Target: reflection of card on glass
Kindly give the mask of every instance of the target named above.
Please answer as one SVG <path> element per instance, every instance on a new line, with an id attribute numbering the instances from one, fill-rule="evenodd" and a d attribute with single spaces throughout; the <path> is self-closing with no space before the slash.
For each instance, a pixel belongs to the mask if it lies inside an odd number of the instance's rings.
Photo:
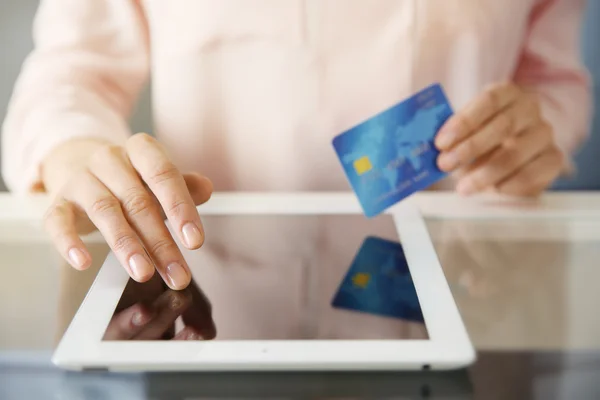
<path id="1" fill-rule="evenodd" d="M 408 267 L 401 244 L 375 237 L 367 237 L 363 243 L 339 288 L 332 302 L 333 307 L 420 322 L 424 321 L 417 294 Z"/>
<path id="2" fill-rule="evenodd" d="M 446 175 L 438 168 L 436 162 L 439 153 L 433 143 L 434 138 L 443 124 L 453 113 L 440 85 L 436 84 L 425 89 L 404 101 L 339 135 L 334 138 L 333 144 L 352 187 L 356 193 L 367 217 L 372 217 L 416 191 L 424 189 Z"/>

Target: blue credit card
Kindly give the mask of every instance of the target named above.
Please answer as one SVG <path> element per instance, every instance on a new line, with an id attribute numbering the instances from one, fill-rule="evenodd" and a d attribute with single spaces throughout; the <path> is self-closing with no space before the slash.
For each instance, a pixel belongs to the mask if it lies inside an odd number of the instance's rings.
<path id="1" fill-rule="evenodd" d="M 373 217 L 413 193 L 426 188 L 445 176 L 436 163 L 439 152 L 434 145 L 433 141 L 440 128 L 453 113 L 452 109 L 440 85 L 435 83 L 402 102 L 337 136 L 333 140 L 333 145 L 352 187 L 356 194 L 367 217 Z"/>
<path id="2" fill-rule="evenodd" d="M 418 322 L 424 322 L 422 312 L 401 244 L 371 236 L 366 238 L 356 256 L 332 301 L 333 307 Z"/>

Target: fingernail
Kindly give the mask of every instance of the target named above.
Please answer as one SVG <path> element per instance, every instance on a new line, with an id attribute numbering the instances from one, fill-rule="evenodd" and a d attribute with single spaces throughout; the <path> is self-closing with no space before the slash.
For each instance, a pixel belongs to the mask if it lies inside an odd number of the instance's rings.
<path id="1" fill-rule="evenodd" d="M 131 322 L 133 325 L 138 326 L 142 326 L 150 322 L 151 318 L 150 316 L 142 312 L 135 312 L 132 317 Z"/>
<path id="2" fill-rule="evenodd" d="M 447 152 L 441 154 L 438 159 L 438 165 L 442 170 L 446 171 L 450 171 L 454 169 L 458 166 L 459 162 L 458 158 L 454 152 Z"/>
<path id="3" fill-rule="evenodd" d="M 198 333 L 194 332 L 190 332 L 187 337 L 187 340 L 201 340 L 202 338 Z"/>
<path id="4" fill-rule="evenodd" d="M 88 258 L 84 253 L 84 252 L 77 248 L 71 248 L 68 253 L 69 259 L 71 263 L 74 267 L 78 269 L 82 269 L 86 266 L 88 259 Z"/>
<path id="5" fill-rule="evenodd" d="M 458 183 L 458 184 L 456 189 L 459 194 L 464 195 L 469 195 L 475 192 L 475 188 L 472 183 L 468 180 L 463 180 Z"/>
<path id="6" fill-rule="evenodd" d="M 168 300 L 168 304 L 169 308 L 173 310 L 178 310 L 176 309 L 180 308 L 183 303 L 179 296 L 174 292 L 170 292 L 169 295 Z"/>
<path id="7" fill-rule="evenodd" d="M 182 231 L 183 237 L 186 247 L 191 248 L 195 248 L 199 247 L 202 243 L 202 236 L 196 224 L 191 222 L 188 222 L 183 226 Z"/>
<path id="8" fill-rule="evenodd" d="M 136 254 L 129 258 L 129 264 L 130 270 L 135 280 L 143 280 L 147 278 L 153 274 L 154 268 L 144 256 L 140 254 Z"/>
<path id="9" fill-rule="evenodd" d="M 186 287 L 189 281 L 188 273 L 184 269 L 179 263 L 175 262 L 166 267 L 166 274 L 169 280 L 172 287 L 176 289 L 182 289 Z"/>
<path id="10" fill-rule="evenodd" d="M 441 150 L 446 149 L 450 147 L 454 141 L 455 136 L 454 132 L 448 131 L 443 131 L 436 137 L 435 142 L 436 147 Z"/>

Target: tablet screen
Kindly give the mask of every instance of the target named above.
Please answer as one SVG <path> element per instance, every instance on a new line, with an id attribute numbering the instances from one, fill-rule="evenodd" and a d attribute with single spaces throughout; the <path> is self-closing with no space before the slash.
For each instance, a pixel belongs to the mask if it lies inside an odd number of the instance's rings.
<path id="1" fill-rule="evenodd" d="M 195 251 L 183 251 L 193 276 L 190 287 L 181 291 L 170 290 L 157 274 L 146 283 L 128 282 L 105 332 L 103 340 L 383 340 L 427 340 L 428 336 L 420 305 L 393 219 L 387 214 L 368 220 L 361 215 L 210 216 L 203 218 L 206 239 L 202 248 Z"/>

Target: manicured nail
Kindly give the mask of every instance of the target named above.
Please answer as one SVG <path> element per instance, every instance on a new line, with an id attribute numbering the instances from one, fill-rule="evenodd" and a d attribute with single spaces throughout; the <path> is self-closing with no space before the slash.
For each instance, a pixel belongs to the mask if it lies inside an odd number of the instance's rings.
<path id="1" fill-rule="evenodd" d="M 454 141 L 455 136 L 454 132 L 448 131 L 443 131 L 436 137 L 435 142 L 435 144 L 438 149 L 442 150 L 446 149 L 450 147 Z"/>
<path id="2" fill-rule="evenodd" d="M 183 227 L 182 232 L 183 237 L 186 247 L 191 248 L 195 248 L 199 247 L 202 243 L 202 236 L 196 224 L 191 222 L 187 222 Z"/>
<path id="3" fill-rule="evenodd" d="M 198 333 L 194 332 L 190 332 L 187 337 L 187 340 L 202 340 L 202 338 Z"/>
<path id="4" fill-rule="evenodd" d="M 143 312 L 135 312 L 132 317 L 131 322 L 133 325 L 138 326 L 142 326 L 148 323 L 152 319 L 151 316 Z"/>
<path id="5" fill-rule="evenodd" d="M 171 286 L 175 289 L 182 289 L 186 287 L 189 282 L 189 278 L 187 273 L 183 267 L 179 263 L 175 262 L 166 267 L 166 274 L 170 282 Z"/>
<path id="6" fill-rule="evenodd" d="M 454 169 L 459 165 L 459 161 L 458 158 L 454 152 L 445 152 L 440 155 L 438 159 L 438 166 L 444 171 L 450 171 Z"/>
<path id="7" fill-rule="evenodd" d="M 183 303 L 180 297 L 174 292 L 170 292 L 169 294 L 168 301 L 168 305 L 170 309 L 175 310 L 179 309 L 182 305 Z"/>
<path id="8" fill-rule="evenodd" d="M 78 248 L 73 248 L 69 250 L 68 254 L 70 262 L 75 268 L 79 269 L 83 269 L 86 265 L 88 261 L 88 258 L 83 251 L 82 251 Z"/>
<path id="9" fill-rule="evenodd" d="M 129 267 L 134 279 L 139 280 L 144 280 L 153 274 L 154 268 L 147 259 L 142 254 L 136 254 L 129 258 Z"/>
<path id="10" fill-rule="evenodd" d="M 474 186 L 470 180 L 460 180 L 458 184 L 456 189 L 459 194 L 464 195 L 466 196 L 474 193 L 476 188 Z"/>

